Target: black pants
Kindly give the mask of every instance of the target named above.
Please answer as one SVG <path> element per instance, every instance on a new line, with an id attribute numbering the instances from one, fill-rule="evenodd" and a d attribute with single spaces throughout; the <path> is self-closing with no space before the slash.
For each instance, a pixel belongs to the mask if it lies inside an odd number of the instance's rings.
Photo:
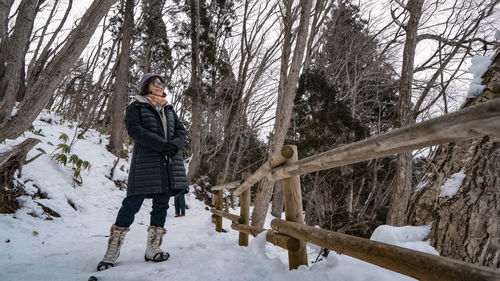
<path id="1" fill-rule="evenodd" d="M 115 225 L 122 227 L 129 227 L 133 222 L 136 214 L 140 209 L 144 200 L 148 195 L 134 195 L 126 197 L 122 202 L 122 205 L 118 213 L 115 223 Z M 165 193 L 153 194 L 152 200 L 153 202 L 152 210 L 150 213 L 150 225 L 160 227 L 164 227 L 165 222 L 169 205 L 169 201 L 171 194 L 170 190 Z"/>

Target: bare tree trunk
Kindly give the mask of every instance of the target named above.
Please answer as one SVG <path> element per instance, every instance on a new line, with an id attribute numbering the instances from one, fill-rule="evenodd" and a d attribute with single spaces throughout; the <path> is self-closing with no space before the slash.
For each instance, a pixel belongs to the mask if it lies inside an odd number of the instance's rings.
<path id="1" fill-rule="evenodd" d="M 14 2 L 14 0 L 0 0 L 0 46 L 8 37 L 8 21 L 10 9 Z"/>
<path id="2" fill-rule="evenodd" d="M 28 69 L 27 76 L 28 84 L 32 84 L 38 77 L 37 77 L 42 70 L 47 61 L 50 54 L 53 50 L 52 44 L 58 37 L 59 33 L 64 25 L 68 17 L 72 7 L 73 0 L 68 0 L 68 4 L 65 13 L 58 26 L 45 46 L 42 52 L 32 67 Z"/>
<path id="3" fill-rule="evenodd" d="M 28 77 L 29 77 L 35 64 L 37 58 L 41 47 L 45 37 L 46 33 L 51 21 L 53 18 L 58 6 L 59 0 L 55 0 L 53 6 L 42 30 L 42 32 L 38 39 L 38 42 L 33 54 L 32 58 L 27 69 Z"/>
<path id="4" fill-rule="evenodd" d="M 105 92 L 105 96 L 101 105 L 98 112 L 97 113 L 94 117 L 95 120 L 96 118 L 99 122 L 100 121 L 100 117 L 104 114 L 104 110 L 107 106 L 110 103 L 108 102 L 111 95 L 109 88 L 108 90 L 107 88 Z M 104 116 L 103 118 L 105 119 L 106 117 Z"/>
<path id="5" fill-rule="evenodd" d="M 347 200 L 347 206 L 346 206 L 349 217 L 351 217 L 353 212 L 353 205 L 354 195 L 353 182 L 351 179 L 349 182 L 349 192 Z"/>
<path id="6" fill-rule="evenodd" d="M 238 148 L 236 160 L 234 162 L 233 169 L 231 174 L 231 178 L 235 179 L 239 167 L 243 156 L 243 151 L 247 150 L 249 146 L 250 138 L 249 136 L 243 136 L 240 138 L 240 142 Z M 244 117 L 245 120 L 241 121 L 242 123 L 246 122 Z"/>
<path id="7" fill-rule="evenodd" d="M 1 42 L 0 49 L 0 79 L 0 142 L 4 140 L 6 136 L 3 132 L 2 128 L 8 123 L 20 86 L 21 76 L 24 70 L 26 50 L 27 50 L 36 12 L 37 1 L 25 0 L 19 4 L 19 13 L 17 16 L 15 25 L 12 36 Z"/>
<path id="8" fill-rule="evenodd" d="M 308 37 L 304 61 L 302 67 L 304 70 L 308 70 L 312 57 L 312 52 L 317 48 L 314 47 L 315 39 L 321 29 L 321 26 L 327 16 L 328 16 L 331 9 L 335 2 L 333 1 L 318 0 L 315 4 L 312 14 L 313 17 L 310 31 Z M 277 214 L 279 209 L 283 207 L 283 196 L 275 196 L 275 195 L 283 192 L 281 185 L 274 185 L 274 188 L 272 200 L 272 215 Z M 290 51 L 288 49 L 288 57 Z"/>
<path id="9" fill-rule="evenodd" d="M 98 81 L 92 88 L 92 97 L 90 101 L 83 114 L 83 117 L 80 124 L 87 129 L 90 126 L 94 116 L 100 100 L 104 94 L 105 91 L 102 91 L 106 75 L 111 61 L 114 56 L 111 55 L 114 51 L 116 45 L 118 41 L 117 37 L 113 42 L 112 46 L 110 50 L 110 54 L 106 60 L 105 64 L 102 68 L 99 77 Z M 105 33 L 103 29 L 103 32 L 100 41 L 99 47 L 96 54 L 99 54 L 102 48 Z"/>
<path id="10" fill-rule="evenodd" d="M 146 46 L 145 50 L 146 52 L 144 58 L 144 62 L 142 70 L 143 70 L 143 73 L 150 73 L 151 71 L 151 61 L 153 53 L 151 49 L 151 42 L 150 44 L 151 39 L 150 39 L 146 42 Z"/>
<path id="11" fill-rule="evenodd" d="M 75 82 L 77 79 L 77 77 L 74 77 L 65 85 L 64 90 L 60 89 L 58 89 L 58 94 L 55 95 L 59 95 L 60 92 L 61 97 L 60 101 L 58 105 L 56 105 L 55 109 L 54 109 L 56 113 L 61 114 L 62 114 L 62 110 L 66 101 L 67 96 L 68 97 L 72 87 L 73 87 Z"/>
<path id="12" fill-rule="evenodd" d="M 289 127 L 291 118 L 296 87 L 304 56 L 308 32 L 310 13 L 312 2 L 311 0 L 300 0 L 300 20 L 296 37 L 296 43 L 291 65 L 288 71 L 289 56 L 292 34 L 292 27 L 293 23 L 292 16 L 292 1 L 285 1 L 286 13 L 284 20 L 285 24 L 285 38 L 281 66 L 280 83 L 275 123 L 271 149 L 271 155 L 279 152 L 284 143 L 285 137 Z M 266 178 L 263 178 L 262 188 L 257 195 L 256 204 L 252 216 L 252 226 L 263 227 L 272 194 L 274 184 Z"/>
<path id="13" fill-rule="evenodd" d="M 192 157 L 189 165 L 189 169 L 187 177 L 189 183 L 193 181 L 201 161 L 201 123 L 202 119 L 201 112 L 201 103 L 200 99 L 201 83 L 200 61 L 199 50 L 199 36 L 200 18 L 199 20 L 200 13 L 199 8 L 200 10 L 199 0 L 190 0 L 191 12 L 191 37 L 192 57 L 191 55 L 192 63 L 192 69 L 190 85 L 190 92 L 192 103 L 192 113 L 191 136 L 191 153 Z"/>
<path id="14" fill-rule="evenodd" d="M 405 28 L 406 34 L 406 39 L 403 54 L 403 60 L 402 71 L 399 86 L 399 105 L 398 109 L 400 127 L 404 127 L 414 123 L 411 107 L 411 99 L 415 52 L 417 44 L 417 34 L 419 23 L 422 13 L 422 9 L 424 0 L 409 0 L 406 6 L 406 8 L 410 15 L 408 23 Z M 386 224 L 391 225 L 400 226 L 405 224 L 405 214 L 410 196 L 413 190 L 411 185 L 412 169 L 412 153 L 404 153 L 398 154 L 396 172 L 391 199 L 391 203 L 387 217 Z"/>
<path id="15" fill-rule="evenodd" d="M 80 108 L 84 106 L 83 104 L 84 96 L 83 89 L 85 85 L 86 75 L 83 73 L 80 77 L 77 89 L 76 91 L 72 93 L 71 98 L 72 96 L 72 100 L 68 108 L 68 116 L 69 114 L 71 120 L 78 120 L 79 110 Z M 88 65 L 86 69 L 85 67 L 84 73 L 87 73 L 88 69 Z"/>
<path id="16" fill-rule="evenodd" d="M 94 32 L 97 26 L 105 14 L 116 0 L 95 0 L 86 12 L 77 26 L 70 33 L 68 39 L 62 48 L 54 58 L 48 63 L 46 68 L 38 75 L 38 79 L 32 84 L 27 85 L 25 98 L 19 106 L 17 114 L 10 119 L 7 118 L 13 106 L 5 106 L 3 101 L 0 109 L 3 116 L 0 116 L 0 142 L 8 138 L 16 138 L 22 134 L 32 123 L 47 103 L 54 91 L 65 75 L 83 51 Z M 24 60 L 22 60 L 17 68 L 24 67 Z"/>
<path id="17" fill-rule="evenodd" d="M 104 115 L 102 119 L 106 119 L 108 115 L 107 113 L 109 108 L 112 108 L 107 104 L 112 104 L 113 97 L 112 93 L 113 85 L 112 87 L 112 82 L 115 78 L 116 74 L 119 64 L 119 56 L 114 63 L 112 68 L 109 74 L 109 77 L 107 77 L 107 81 L 103 83 L 104 92 L 103 90 L 103 92 L 104 98 L 101 105 L 100 104 L 99 110 L 96 115 L 95 110 L 92 114 L 92 118 L 90 119 L 95 119 L 99 122 L 102 115 Z M 116 53 L 120 54 L 120 45 L 118 45 L 118 49 L 117 49 Z M 97 110 L 97 106 L 96 104 L 96 108 Z"/>
<path id="18" fill-rule="evenodd" d="M 314 50 L 316 50 L 315 43 L 315 39 L 320 31 L 321 31 L 321 27 L 328 16 L 330 16 L 330 12 L 333 6 L 335 5 L 336 1 L 321 0 L 317 0 L 315 4 L 312 23 L 306 50 L 305 58 L 304 60 L 303 69 L 307 70 L 310 64 Z"/>
<path id="19" fill-rule="evenodd" d="M 124 113 L 126 106 L 128 94 L 127 90 L 129 61 L 132 37 L 133 19 L 134 0 L 125 0 L 125 11 L 124 20 L 121 31 L 122 35 L 122 44 L 120 56 L 120 62 L 118 68 L 114 93 L 115 98 L 114 101 L 111 122 L 110 141 L 108 149 L 110 152 L 119 157 L 123 155 L 124 116 Z"/>
<path id="20" fill-rule="evenodd" d="M 283 211 L 283 192 L 282 181 L 280 180 L 281 181 L 276 181 L 274 184 L 274 191 L 272 197 L 272 205 L 271 214 L 275 217 L 280 219 Z"/>
<path id="21" fill-rule="evenodd" d="M 318 191 L 320 182 L 319 172 L 315 172 L 314 175 L 313 188 L 308 194 L 304 194 L 306 204 L 305 213 L 305 221 L 307 225 L 313 226 L 317 225 L 319 221 L 319 213 L 322 212 L 324 213 L 324 204 L 318 204 Z M 320 207 L 323 210 L 319 210 Z"/>

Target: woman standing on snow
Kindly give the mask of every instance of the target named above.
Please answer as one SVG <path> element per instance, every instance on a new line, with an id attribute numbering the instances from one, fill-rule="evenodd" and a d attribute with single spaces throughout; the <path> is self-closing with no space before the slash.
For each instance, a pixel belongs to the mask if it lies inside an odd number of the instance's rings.
<path id="1" fill-rule="evenodd" d="M 168 105 L 163 91 L 166 86 L 162 77 L 156 74 L 148 73 L 143 76 L 139 84 L 140 94 L 135 97 L 135 101 L 128 106 L 125 118 L 127 132 L 134 142 L 133 152 L 128 180 L 127 195 L 123 201 L 115 222 L 111 227 L 107 251 L 102 261 L 98 265 L 96 270 L 100 271 L 113 267 L 118 256 L 126 234 L 145 198 L 152 198 L 153 203 L 145 255 L 145 260 L 158 262 L 167 260 L 170 255 L 160 249 L 166 230 L 164 226 L 170 197 L 188 192 L 188 185 L 181 152 L 185 142 L 185 129 L 173 109 L 172 105 Z"/>

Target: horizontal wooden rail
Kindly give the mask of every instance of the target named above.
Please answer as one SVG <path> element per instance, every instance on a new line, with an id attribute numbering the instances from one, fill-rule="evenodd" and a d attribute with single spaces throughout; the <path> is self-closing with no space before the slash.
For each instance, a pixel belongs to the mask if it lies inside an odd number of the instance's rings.
<path id="1" fill-rule="evenodd" d="M 410 151 L 421 148 L 483 136 L 490 134 L 494 137 L 500 137 L 500 97 L 491 101 L 472 106 L 455 112 L 381 135 L 346 145 L 302 159 L 290 164 L 274 168 L 268 178 L 274 181 L 290 177 L 328 169 L 336 167 Z"/>
<path id="2" fill-rule="evenodd" d="M 255 237 L 262 232 L 267 231 L 266 237 L 266 241 L 282 248 L 286 250 L 293 251 L 297 251 L 300 247 L 300 241 L 293 237 L 279 233 L 277 233 L 271 230 L 267 230 L 259 228 L 252 226 L 235 223 L 232 223 L 231 228 L 240 232 L 242 232 Z"/>
<path id="3" fill-rule="evenodd" d="M 216 215 L 223 217 L 237 223 L 240 221 L 241 217 L 237 215 L 226 212 L 212 208 L 210 211 L 211 212 Z"/>
<path id="4" fill-rule="evenodd" d="M 242 182 L 242 180 L 238 180 L 240 181 L 236 181 L 228 183 L 215 186 L 211 187 L 211 189 L 212 191 L 229 189 L 233 189 L 239 186 Z"/>
<path id="5" fill-rule="evenodd" d="M 269 242 L 286 250 L 295 252 L 299 250 L 301 246 L 300 241 L 300 240 L 290 236 L 275 232 L 273 230 L 269 230 L 267 231 L 266 240 Z"/>
<path id="6" fill-rule="evenodd" d="M 257 170 L 240 184 L 234 192 L 234 195 L 237 196 L 241 195 L 242 193 L 249 189 L 255 184 L 263 178 L 267 176 L 271 170 L 273 168 L 285 162 L 293 156 L 293 149 L 288 146 L 283 146 L 280 152 L 273 155 Z"/>
<path id="7" fill-rule="evenodd" d="M 271 223 L 272 229 L 281 233 L 286 234 L 306 242 L 309 242 L 350 256 L 421 280 L 448 280 L 453 281 L 464 280 L 472 280 L 476 281 L 487 280 L 500 280 L 500 271 L 495 269 L 448 258 L 416 251 L 358 237 L 352 236 L 279 219 L 274 219 Z"/>
<path id="8" fill-rule="evenodd" d="M 253 226 L 242 224 L 237 223 L 233 223 L 231 226 L 231 228 L 240 232 L 247 233 L 245 234 L 251 235 L 255 237 L 259 234 L 264 231 L 266 231 L 266 229 L 260 228 Z"/>

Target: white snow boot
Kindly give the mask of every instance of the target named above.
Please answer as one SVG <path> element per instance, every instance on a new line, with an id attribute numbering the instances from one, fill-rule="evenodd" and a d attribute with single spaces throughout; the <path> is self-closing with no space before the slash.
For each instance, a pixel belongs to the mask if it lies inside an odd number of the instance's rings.
<path id="1" fill-rule="evenodd" d="M 163 241 L 163 237 L 166 233 L 166 229 L 162 227 L 154 226 L 150 226 L 148 229 L 148 233 L 147 246 L 145 254 L 145 261 L 150 261 L 159 262 L 167 260 L 169 258 L 170 254 L 161 250 L 160 247 Z"/>
<path id="2" fill-rule="evenodd" d="M 130 229 L 127 227 L 120 227 L 112 224 L 110 231 L 110 235 L 109 237 L 107 250 L 103 259 L 97 266 L 97 270 L 100 271 L 107 269 L 114 266 L 114 263 L 118 257 L 120 252 L 120 249 L 123 243 L 126 234 Z"/>

